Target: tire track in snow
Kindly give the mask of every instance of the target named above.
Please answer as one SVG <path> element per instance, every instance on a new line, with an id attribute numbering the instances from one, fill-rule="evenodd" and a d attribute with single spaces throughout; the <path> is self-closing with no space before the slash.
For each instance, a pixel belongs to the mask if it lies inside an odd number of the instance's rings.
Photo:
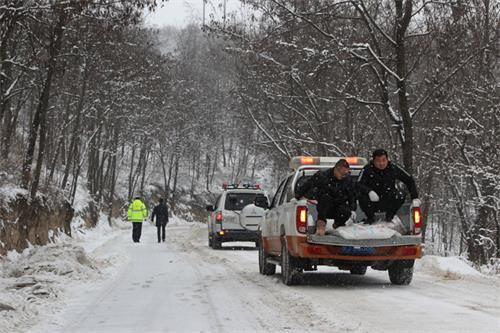
<path id="1" fill-rule="evenodd" d="M 258 321 L 260 326 L 255 329 L 270 331 L 277 330 L 296 331 L 300 330 L 315 331 L 361 331 L 358 324 L 349 324 L 339 321 L 333 321 L 318 315 L 314 305 L 310 302 L 297 290 L 282 285 L 278 274 L 272 277 L 262 276 L 258 273 L 257 264 L 257 251 L 251 250 L 255 257 L 255 261 L 251 261 L 244 255 L 249 253 L 244 251 L 213 250 L 206 245 L 206 232 L 202 226 L 195 224 L 191 227 L 171 230 L 169 241 L 177 245 L 178 249 L 189 253 L 203 265 L 205 270 L 211 270 L 212 274 L 220 274 L 221 267 L 227 275 L 238 282 L 240 288 L 238 292 L 242 298 L 251 301 L 241 303 Z M 270 317 L 267 313 L 274 314 Z M 278 320 L 281 325 L 276 325 Z M 269 326 L 270 321 L 273 325 Z"/>

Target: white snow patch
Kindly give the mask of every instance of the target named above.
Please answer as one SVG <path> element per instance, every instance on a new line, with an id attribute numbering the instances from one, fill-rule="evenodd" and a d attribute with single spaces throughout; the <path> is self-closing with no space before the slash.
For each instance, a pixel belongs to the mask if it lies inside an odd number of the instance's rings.
<path id="1" fill-rule="evenodd" d="M 0 201 L 7 203 L 17 198 L 16 197 L 16 196 L 21 195 L 21 196 L 28 195 L 28 191 L 25 189 L 23 189 L 18 186 L 14 184 L 8 183 L 6 183 L 1 186 L 0 187 Z"/>
<path id="2" fill-rule="evenodd" d="M 459 257 L 443 257 L 428 255 L 423 257 L 415 262 L 415 269 L 420 272 L 432 275 L 440 276 L 449 279 L 462 279 L 468 277 L 478 277 L 482 275 L 462 259 Z"/>
<path id="3" fill-rule="evenodd" d="M 75 215 L 77 215 L 88 207 L 92 199 L 86 187 L 83 183 L 79 183 L 76 190 L 75 195 L 75 197 L 73 205 L 73 209 L 75 210 Z"/>
<path id="4" fill-rule="evenodd" d="M 44 246 L 31 246 L 20 253 L 11 250 L 0 263 L 0 304 L 7 305 L 15 309 L 8 311 L 0 311 L 0 333 L 25 332 L 37 323 L 39 319 L 52 316 L 60 311 L 73 292 L 85 293 L 85 286 L 94 284 L 112 274 L 116 262 L 124 259 L 120 253 L 112 252 L 97 256 L 92 254 L 111 238 L 116 237 L 116 232 L 108 224 L 106 219 L 102 216 L 95 229 L 88 230 L 73 229 L 73 239 L 63 234 L 56 237 L 55 242 Z"/>

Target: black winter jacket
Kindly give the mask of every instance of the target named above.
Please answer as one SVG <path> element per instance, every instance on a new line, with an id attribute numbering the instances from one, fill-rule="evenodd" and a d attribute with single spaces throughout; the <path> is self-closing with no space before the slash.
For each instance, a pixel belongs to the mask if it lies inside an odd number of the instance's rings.
<path id="1" fill-rule="evenodd" d="M 158 204 L 153 210 L 151 217 L 151 221 L 154 222 L 154 219 L 156 215 L 156 226 L 160 226 L 165 225 L 168 223 L 168 209 L 166 205 L 164 204 Z"/>
<path id="2" fill-rule="evenodd" d="M 383 196 L 394 190 L 395 190 L 396 180 L 402 181 L 406 186 L 411 195 L 411 199 L 419 198 L 415 182 L 412 176 L 396 164 L 389 161 L 388 166 L 383 170 L 378 169 L 374 165 L 372 160 L 368 165 L 365 166 L 359 176 L 358 181 L 361 184 L 375 191 L 379 196 Z"/>
<path id="3" fill-rule="evenodd" d="M 341 180 L 338 180 L 333 173 L 333 168 L 331 168 L 326 170 L 317 172 L 310 178 L 302 184 L 298 183 L 296 187 L 295 194 L 296 198 L 304 197 L 317 200 L 319 206 L 328 205 L 340 205 L 344 204 L 349 206 L 350 210 L 355 211 L 357 207 L 356 198 L 356 193 L 357 189 L 356 182 L 352 180 L 350 176 L 348 176 Z"/>

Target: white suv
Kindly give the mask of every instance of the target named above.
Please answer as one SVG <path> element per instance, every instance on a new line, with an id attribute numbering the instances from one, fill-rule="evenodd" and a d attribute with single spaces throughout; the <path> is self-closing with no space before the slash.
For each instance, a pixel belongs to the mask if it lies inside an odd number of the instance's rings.
<path id="1" fill-rule="evenodd" d="M 269 202 L 267 195 L 258 185 L 240 184 L 235 184 L 229 185 L 223 184 L 223 191 L 218 197 L 215 204 L 206 207 L 209 213 L 208 222 L 208 245 L 214 249 L 220 249 L 223 242 L 240 241 L 247 241 L 258 242 L 258 230 L 265 214 L 265 210 L 254 205 L 254 200 L 265 200 Z"/>

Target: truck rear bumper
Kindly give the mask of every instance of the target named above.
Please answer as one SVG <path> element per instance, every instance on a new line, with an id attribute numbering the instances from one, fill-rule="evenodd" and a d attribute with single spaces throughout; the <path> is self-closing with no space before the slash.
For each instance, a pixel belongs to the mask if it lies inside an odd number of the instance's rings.
<path id="1" fill-rule="evenodd" d="M 406 236 L 411 238 L 404 240 L 386 239 L 388 240 L 359 240 L 353 241 L 340 238 L 340 240 L 326 238 L 335 236 L 309 236 L 309 239 L 303 236 L 287 236 L 287 242 L 291 255 L 297 257 L 311 259 L 330 259 L 352 261 L 376 261 L 399 260 L 408 260 L 417 259 L 422 257 L 422 248 L 419 240 L 412 236 Z"/>
<path id="2" fill-rule="evenodd" d="M 387 239 L 377 239 L 355 240 L 349 240 L 338 236 L 330 235 L 321 236 L 313 235 L 307 235 L 307 242 L 312 244 L 331 245 L 341 246 L 366 247 L 376 247 L 399 246 L 412 246 L 421 244 L 421 236 L 417 235 L 408 235 L 396 237 L 392 237 Z"/>

